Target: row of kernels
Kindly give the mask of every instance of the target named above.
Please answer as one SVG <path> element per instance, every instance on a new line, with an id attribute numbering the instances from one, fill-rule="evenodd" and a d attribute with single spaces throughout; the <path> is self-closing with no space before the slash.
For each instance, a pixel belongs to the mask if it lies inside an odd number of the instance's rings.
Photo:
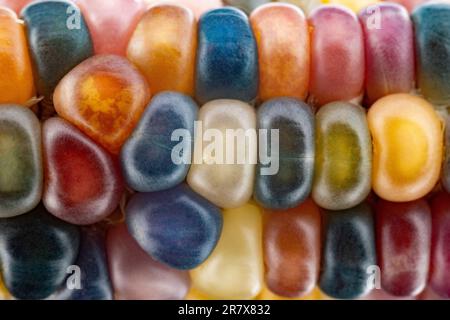
<path id="1" fill-rule="evenodd" d="M 196 97 L 202 103 L 215 99 L 226 98 L 250 101 L 258 97 L 263 101 L 271 98 L 286 96 L 305 99 L 309 93 L 309 101 L 318 106 L 337 100 L 358 101 L 366 90 L 367 102 L 372 103 L 386 94 L 413 91 L 415 78 L 414 55 L 417 60 L 417 75 L 419 91 L 433 103 L 444 104 L 448 102 L 447 62 L 450 50 L 442 40 L 436 48 L 435 34 L 448 39 L 450 33 L 447 23 L 450 12 L 449 3 L 422 5 L 412 16 L 415 27 L 416 55 L 414 51 L 413 25 L 404 7 L 392 4 L 380 4 L 361 11 L 359 23 L 356 15 L 344 7 L 334 6 L 322 6 L 312 12 L 308 22 L 301 10 L 289 5 L 273 4 L 262 6 L 253 12 L 249 21 L 243 13 L 233 8 L 216 9 L 203 15 L 197 24 L 194 16 L 189 10 L 179 6 L 169 5 L 154 6 L 144 13 L 128 43 L 127 56 L 143 72 L 153 93 L 166 90 L 176 90 Z M 66 72 L 94 53 L 91 36 L 82 14 L 74 17 L 68 16 L 68 9 L 79 10 L 69 2 L 51 2 L 45 1 L 28 5 L 22 13 L 26 28 L 38 93 L 46 98 L 47 105 L 51 105 L 51 96 L 56 85 Z M 34 96 L 30 64 L 22 28 L 12 12 L 3 9 L 4 24 L 16 31 L 5 35 L 9 40 L 22 37 L 22 41 L 14 41 L 15 49 L 6 53 L 10 58 L 21 50 L 22 56 L 12 58 L 14 68 L 5 73 L 4 86 L 14 84 L 9 90 L 2 90 L 2 103 L 25 103 Z M 51 110 L 45 110 L 45 114 L 51 114 Z M 18 60 L 24 66 L 16 65 Z"/>

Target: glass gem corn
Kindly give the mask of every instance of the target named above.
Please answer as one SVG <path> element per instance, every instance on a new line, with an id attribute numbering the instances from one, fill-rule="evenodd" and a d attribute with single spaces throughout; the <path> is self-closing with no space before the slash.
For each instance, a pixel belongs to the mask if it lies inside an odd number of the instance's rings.
<path id="1" fill-rule="evenodd" d="M 183 299 L 187 293 L 190 283 L 187 271 L 177 270 L 156 261 L 142 249 L 129 233 L 126 224 L 122 223 L 109 228 L 106 243 L 110 275 L 114 290 L 115 299 L 120 300 L 148 300 L 167 299 L 174 300 Z"/>
<path id="2" fill-rule="evenodd" d="M 140 72 L 125 58 L 114 55 L 96 55 L 84 61 L 68 73 L 59 83 L 54 93 L 54 104 L 58 115 L 72 123 L 82 131 L 113 154 L 117 154 L 123 144 L 129 136 L 138 122 L 150 98 L 150 92 L 147 82 Z"/>
<path id="3" fill-rule="evenodd" d="M 140 193 L 133 195 L 126 208 L 126 222 L 130 233 L 143 249 L 156 260 L 176 269 L 186 270 L 194 268 L 206 260 L 215 247 L 219 239 L 222 228 L 222 216 L 218 208 L 205 199 L 195 193 L 185 184 L 181 184 L 173 189 L 151 193 Z"/>
<path id="4" fill-rule="evenodd" d="M 43 202 L 49 212 L 62 220 L 79 225 L 88 225 L 101 221 L 113 212 L 118 205 L 124 190 L 124 185 L 118 160 L 68 122 L 60 118 L 55 117 L 43 122 L 43 144 L 45 155 L 44 159 L 45 173 L 45 185 L 43 197 Z"/>
<path id="5" fill-rule="evenodd" d="M 184 181 L 188 172 L 193 147 L 194 123 L 197 119 L 198 107 L 190 97 L 176 92 L 162 92 L 154 97 L 145 110 L 137 126 L 122 148 L 120 156 L 122 169 L 127 183 L 130 188 L 140 192 L 150 192 L 164 190 L 174 187 Z M 174 139 L 173 133 L 179 132 L 178 136 Z"/>
<path id="6" fill-rule="evenodd" d="M 41 138 L 41 126 L 38 119 L 33 112 L 28 109 L 21 106 L 13 105 L 0 105 L 0 218 L 4 218 L 11 217 L 23 214 L 34 208 L 39 202 L 41 198 L 43 186 L 43 172 Z"/>
<path id="7" fill-rule="evenodd" d="M 29 54 L 29 50 L 23 25 L 19 23 L 18 19 L 15 13 L 8 9 L 0 7 L 0 101 L 1 104 L 11 103 L 24 105 L 35 96 L 35 88 L 33 80 L 33 74 L 31 62 Z"/>

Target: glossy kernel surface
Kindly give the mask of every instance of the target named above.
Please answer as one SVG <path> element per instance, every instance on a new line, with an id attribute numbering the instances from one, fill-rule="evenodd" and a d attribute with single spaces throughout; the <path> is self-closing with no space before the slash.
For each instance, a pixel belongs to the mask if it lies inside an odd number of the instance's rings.
<path id="1" fill-rule="evenodd" d="M 114 298 L 118 300 L 180 300 L 184 298 L 189 288 L 190 283 L 187 271 L 176 270 L 156 261 L 142 249 L 130 234 L 125 223 L 112 226 L 108 231 L 106 243 L 110 275 L 114 290 Z"/>
<path id="2" fill-rule="evenodd" d="M 277 3 L 261 6 L 251 14 L 250 20 L 258 47 L 258 57 L 260 74 L 259 93 L 259 98 L 263 101 L 279 97 L 291 97 L 304 100 L 308 93 L 310 66 L 310 41 L 307 21 L 303 12 L 298 8 L 292 5 L 280 4 Z"/>
<path id="3" fill-rule="evenodd" d="M 197 268 L 191 271 L 193 286 L 202 293 L 214 299 L 254 299 L 262 289 L 263 285 L 263 265 L 262 242 L 262 218 L 260 210 L 256 205 L 250 203 L 238 208 L 223 211 L 223 217 L 224 221 L 222 234 L 216 248 L 208 259 Z"/>
<path id="4" fill-rule="evenodd" d="M 259 107 L 257 114 L 258 130 L 266 130 L 263 137 L 259 131 L 259 150 L 266 149 L 269 156 L 273 156 L 270 162 L 261 158 L 257 166 L 254 193 L 255 198 L 264 208 L 285 209 L 295 207 L 307 198 L 311 190 L 312 186 L 314 167 L 314 145 L 315 135 L 314 116 L 311 108 L 301 101 L 290 98 L 278 98 L 267 101 Z M 274 138 L 274 130 L 278 130 L 278 140 Z"/>
<path id="5" fill-rule="evenodd" d="M 450 195 L 444 192 L 440 192 L 431 200 L 432 220 L 432 236 L 431 255 L 430 272 L 429 285 L 437 294 L 443 298 L 450 299 L 450 278 L 448 275 L 450 268 L 450 241 L 448 241 L 450 238 Z"/>
<path id="6" fill-rule="evenodd" d="M 429 270 L 430 259 L 432 218 L 429 206 L 424 200 L 419 200 L 403 203 L 395 203 L 381 200 L 376 207 L 377 241 L 378 261 L 381 271 L 380 279 L 383 289 L 389 293 L 396 296 L 414 296 L 420 293 L 426 287 Z"/>
<path id="7" fill-rule="evenodd" d="M 113 54 L 125 56 L 127 46 L 134 31 L 139 21 L 148 6 L 144 1 L 128 0 L 73 0 L 80 7 L 81 11 L 85 17 L 93 40 L 95 54 Z"/>
<path id="8" fill-rule="evenodd" d="M 257 155 L 257 138 L 250 131 L 256 129 L 256 116 L 254 108 L 243 102 L 235 100 L 213 100 L 200 108 L 199 119 L 201 126 L 196 133 L 194 145 L 194 159 L 187 177 L 187 182 L 192 189 L 216 205 L 223 208 L 234 208 L 243 205 L 251 198 L 253 191 L 256 159 Z M 226 130 L 237 130 L 233 133 L 240 133 L 250 132 L 242 147 L 238 149 L 235 144 L 235 148 L 228 152 L 232 145 L 232 140 L 227 138 Z M 222 151 L 222 157 L 220 157 L 220 151 Z"/>
<path id="9" fill-rule="evenodd" d="M 95 141 L 112 153 L 117 154 L 125 141 L 131 133 L 139 120 L 145 107 L 150 99 L 150 91 L 145 79 L 140 73 L 129 61 L 122 57 L 113 55 L 98 55 L 84 61 L 68 73 L 57 86 L 54 96 L 55 109 L 60 116 L 76 126 Z"/>
<path id="10" fill-rule="evenodd" d="M 257 97 L 259 79 L 258 64 L 258 57 L 256 43 L 247 16 L 239 9 L 228 7 L 209 11 L 200 18 L 198 26 L 198 43 L 196 63 L 196 99 L 202 104 L 215 99 L 234 99 L 249 102 Z"/>
<path id="11" fill-rule="evenodd" d="M 444 148 L 445 152 L 443 162 L 441 177 L 441 182 L 444 189 L 448 192 L 450 191 L 450 113 L 447 113 L 444 118 L 445 126 L 445 137 L 444 135 L 445 141 L 444 140 L 445 145 Z"/>
<path id="12" fill-rule="evenodd" d="M 420 5 L 412 14 L 415 31 L 415 42 L 417 65 L 417 80 L 420 91 L 428 100 L 435 104 L 441 104 L 445 105 L 450 103 L 450 3 L 443 3 L 430 2 L 432 3 Z"/>
<path id="13" fill-rule="evenodd" d="M 0 253 L 2 274 L 5 285 L 10 293 L 17 299 L 42 299 L 46 298 L 56 291 L 63 283 L 67 275 L 66 271 L 68 267 L 74 264 L 77 256 L 80 238 L 79 229 L 75 226 L 71 225 L 56 218 L 47 212 L 41 203 L 29 213 L 19 216 L 0 220 Z"/>
<path id="14" fill-rule="evenodd" d="M 153 93 L 169 90 L 175 91 L 192 96 L 194 95 L 194 70 L 197 45 L 197 23 L 193 14 L 190 10 L 180 6 L 167 4 L 162 4 L 150 8 L 144 15 L 140 21 L 128 45 L 127 52 L 127 58 L 138 67 L 140 71 L 144 74 Z"/>
<path id="15" fill-rule="evenodd" d="M 137 126 L 122 148 L 120 157 L 123 172 L 128 186 L 137 191 L 144 192 L 160 191 L 174 187 L 184 180 L 188 172 L 193 148 L 194 122 L 197 118 L 198 106 L 190 97 L 176 92 L 164 92 L 154 96 L 141 117 Z M 181 134 L 173 136 L 177 131 Z"/>
<path id="16" fill-rule="evenodd" d="M 72 69 L 84 60 L 93 55 L 93 46 L 90 33 L 84 19 L 83 15 L 79 13 L 79 9 L 74 3 L 67 1 L 62 1 L 46 0 L 44 1 L 36 1 L 29 5 L 22 11 L 21 16 L 25 23 L 29 48 L 33 65 L 35 80 L 38 92 L 44 99 L 42 114 L 48 117 L 54 114 L 54 110 L 52 106 L 52 96 L 55 88 L 61 79 Z"/>
<path id="17" fill-rule="evenodd" d="M 363 33 L 359 22 L 355 14 L 345 7 L 339 6 L 320 6 L 311 13 L 309 17 L 309 23 L 311 30 L 311 63 L 310 100 L 314 105 L 320 106 L 327 103 L 335 101 L 348 101 L 357 99 L 363 94 L 365 66 Z"/>
<path id="18" fill-rule="evenodd" d="M 312 193 L 313 200 L 320 206 L 330 210 L 342 210 L 356 206 L 366 198 L 371 189 L 372 143 L 367 123 L 365 111 L 362 107 L 346 102 L 335 102 L 323 106 L 316 115 L 316 143 L 315 178 Z"/>
<path id="19" fill-rule="evenodd" d="M 18 19 L 15 13 L 8 9 L 4 8 L 0 8 L 0 98 L 0 103 L 14 103 L 23 105 L 35 95 L 32 69 L 31 62 L 28 50 L 28 46 L 23 25 L 19 23 Z"/>
<path id="20" fill-rule="evenodd" d="M 414 89 L 415 71 L 414 34 L 412 22 L 406 9 L 399 5 L 391 3 L 381 3 L 360 11 L 359 17 L 364 35 L 366 71 L 365 87 L 368 103 L 373 103 L 378 99 L 386 95 L 400 92 L 409 93 Z M 378 12 L 378 16 L 374 17 L 374 12 Z"/>
<path id="21" fill-rule="evenodd" d="M 371 273 L 368 273 L 368 268 L 377 264 L 376 263 L 375 232 L 374 219 L 370 208 L 367 204 L 363 203 L 358 206 L 350 209 L 339 211 L 326 211 L 323 216 L 324 222 L 324 232 L 322 256 L 322 262 L 321 273 L 319 283 L 320 288 L 325 294 L 334 298 L 343 299 L 353 299 L 367 294 L 370 290 L 368 284 Z"/>
<path id="22" fill-rule="evenodd" d="M 33 112 L 21 106 L 13 105 L 0 105 L 0 218 L 12 217 L 23 214 L 34 208 L 39 202 L 41 197 L 43 186 L 43 172 L 41 144 L 41 125 Z"/>
<path id="23" fill-rule="evenodd" d="M 222 217 L 219 209 L 208 201 L 195 193 L 184 183 L 174 188 L 164 191 L 149 193 L 136 193 L 130 200 L 126 208 L 126 222 L 130 233 L 143 249 L 156 260 L 176 269 L 185 270 L 195 268 L 208 258 L 218 242 L 222 228 Z"/>
<path id="24" fill-rule="evenodd" d="M 439 180 L 443 153 L 443 126 L 440 119 L 434 110 L 432 105 L 422 98 L 406 94 L 393 94 L 380 99 L 369 109 L 368 116 L 369 127 L 373 140 L 373 155 L 372 186 L 375 192 L 383 199 L 396 202 L 402 202 L 416 200 L 430 192 Z"/>
<path id="25" fill-rule="evenodd" d="M 307 199 L 306 201 L 297 207 L 282 211 L 266 211 L 268 215 L 264 225 L 264 258 L 266 270 L 265 277 L 266 284 L 271 291 L 279 295 L 287 297 L 300 297 L 310 294 L 314 288 L 318 280 L 320 266 L 321 244 L 321 216 L 318 208 L 311 199 Z"/>
<path id="26" fill-rule="evenodd" d="M 43 196 L 43 202 L 49 212 L 61 219 L 73 224 L 82 225 L 92 224 L 101 221 L 113 212 L 118 205 L 124 190 L 124 185 L 118 161 L 105 150 L 69 123 L 61 118 L 50 118 L 43 124 L 43 136 L 45 179 L 45 188 Z"/>

